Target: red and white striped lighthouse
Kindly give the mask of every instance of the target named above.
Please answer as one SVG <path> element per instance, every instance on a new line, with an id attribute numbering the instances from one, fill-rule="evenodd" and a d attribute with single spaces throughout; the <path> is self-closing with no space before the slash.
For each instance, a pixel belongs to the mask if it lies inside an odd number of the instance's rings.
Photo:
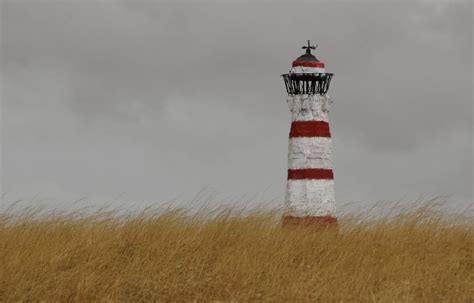
<path id="1" fill-rule="evenodd" d="M 292 62 L 292 67 L 288 74 L 282 74 L 288 94 L 287 102 L 292 115 L 291 129 L 289 135 L 288 164 L 288 177 L 283 225 L 312 225 L 325 227 L 337 226 L 337 220 L 335 216 L 335 199 L 331 149 L 332 145 L 328 117 L 331 100 L 327 93 L 333 74 L 325 72 L 325 63 L 319 61 L 310 51 L 317 46 L 311 46 L 308 39 L 308 45 L 303 47 L 307 52 Z"/>

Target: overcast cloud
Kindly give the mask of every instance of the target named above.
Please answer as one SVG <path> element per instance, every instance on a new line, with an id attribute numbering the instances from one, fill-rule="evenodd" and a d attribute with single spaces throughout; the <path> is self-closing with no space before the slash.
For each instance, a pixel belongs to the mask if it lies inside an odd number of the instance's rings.
<path id="1" fill-rule="evenodd" d="M 308 38 L 319 44 L 315 54 L 335 76 L 329 92 L 334 102 L 330 116 L 334 145 L 334 168 L 338 203 L 416 198 L 420 195 L 449 195 L 450 206 L 461 209 L 472 202 L 473 86 L 473 42 L 472 1 L 334 2 L 276 4 L 252 3 L 170 3 L 127 1 L 1 1 L 1 60 L 2 92 L 1 192 L 25 198 L 35 195 L 58 201 L 86 196 L 107 199 L 123 194 L 137 206 L 195 194 L 204 187 L 225 196 L 256 195 L 263 199 L 275 198 L 276 207 L 282 202 L 286 183 L 287 145 L 290 116 L 285 100 L 286 94 L 280 74 L 287 72 L 292 61 L 302 53 L 301 47 Z"/>

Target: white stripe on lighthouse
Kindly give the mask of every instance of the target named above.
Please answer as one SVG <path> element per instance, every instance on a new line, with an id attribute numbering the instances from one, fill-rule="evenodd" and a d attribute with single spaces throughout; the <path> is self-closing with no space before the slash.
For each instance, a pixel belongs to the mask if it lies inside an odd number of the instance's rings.
<path id="1" fill-rule="evenodd" d="M 296 66 L 291 68 L 290 73 L 325 73 L 325 68 L 323 67 L 312 67 L 300 66 Z"/>
<path id="2" fill-rule="evenodd" d="M 315 168 L 332 169 L 331 146 L 331 138 L 323 137 L 297 137 L 295 138 L 290 138 L 289 143 L 288 168 L 291 169 L 298 169 Z"/>
<path id="3" fill-rule="evenodd" d="M 309 216 L 320 216 L 335 215 L 335 205 L 334 182 L 333 180 L 288 180 L 287 183 L 286 210 L 285 215 L 298 217 Z"/>
<path id="4" fill-rule="evenodd" d="M 292 114 L 292 121 L 328 121 L 328 114 L 332 101 L 329 96 L 325 95 L 291 95 L 287 97 L 287 102 L 290 110 Z"/>

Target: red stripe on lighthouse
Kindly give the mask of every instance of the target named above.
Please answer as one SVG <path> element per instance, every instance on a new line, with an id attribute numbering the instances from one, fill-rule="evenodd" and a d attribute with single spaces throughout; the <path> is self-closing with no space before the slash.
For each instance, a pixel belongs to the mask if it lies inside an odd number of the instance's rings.
<path id="1" fill-rule="evenodd" d="M 288 172 L 288 179 L 291 180 L 314 179 L 327 179 L 331 180 L 334 178 L 332 169 L 327 169 L 313 168 L 311 169 L 289 169 Z"/>
<path id="2" fill-rule="evenodd" d="M 322 121 L 292 121 L 289 137 L 291 138 L 298 137 L 331 137 L 329 126 L 328 122 Z"/>
<path id="3" fill-rule="evenodd" d="M 300 66 L 309 67 L 317 67 L 324 68 L 325 66 L 325 64 L 321 62 L 311 61 L 293 61 L 292 63 L 292 67 Z"/>

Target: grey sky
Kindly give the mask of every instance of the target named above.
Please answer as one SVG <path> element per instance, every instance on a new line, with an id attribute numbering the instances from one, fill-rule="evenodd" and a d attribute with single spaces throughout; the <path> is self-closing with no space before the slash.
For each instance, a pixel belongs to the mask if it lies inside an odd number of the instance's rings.
<path id="1" fill-rule="evenodd" d="M 126 1 L 1 1 L 2 146 L 2 192 L 25 197 L 36 195 L 55 198 L 88 196 L 106 199 L 124 193 L 130 201 L 166 201 L 179 195 L 193 195 L 205 186 L 225 196 L 260 194 L 262 198 L 276 198 L 275 205 L 282 201 L 285 190 L 289 117 L 283 82 L 279 75 L 288 71 L 292 60 L 302 53 L 301 47 L 308 38 L 320 45 L 315 54 L 335 76 L 329 92 L 334 102 L 330 117 L 334 144 L 336 195 L 338 202 L 392 200 L 423 195 L 451 195 L 450 202 L 454 208 L 472 202 L 473 85 L 472 66 L 472 2 L 413 2 L 326 2 L 281 4 L 257 3 L 170 3 Z"/>

